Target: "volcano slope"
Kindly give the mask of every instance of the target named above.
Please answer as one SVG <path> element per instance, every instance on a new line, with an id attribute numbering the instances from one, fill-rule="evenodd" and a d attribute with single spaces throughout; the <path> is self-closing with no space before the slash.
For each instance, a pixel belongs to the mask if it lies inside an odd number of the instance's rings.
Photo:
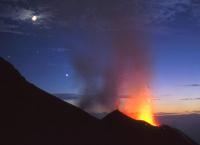
<path id="1" fill-rule="evenodd" d="M 0 58 L 0 115 L 1 113 L 0 122 L 0 145 L 14 144 L 19 145 L 46 145 L 53 144 L 57 145 L 64 144 L 80 144 L 82 143 L 87 144 L 91 144 L 96 141 L 98 136 L 94 132 L 98 132 L 98 126 L 99 120 L 91 116 L 85 112 L 76 107 L 69 104 L 41 90 L 25 80 L 15 68 L 4 60 Z"/>
<path id="2" fill-rule="evenodd" d="M 140 121 L 132 119 L 121 113 L 121 112 L 117 110 L 109 114 L 104 118 L 103 117 L 102 121 L 106 127 L 112 137 L 109 138 L 115 138 L 115 140 L 116 144 L 137 145 L 197 145 L 197 143 L 196 143 L 179 130 L 170 127 L 166 125 L 160 126 L 159 127 L 153 126 L 143 121 Z"/>
<path id="3" fill-rule="evenodd" d="M 155 127 L 150 125 L 145 122 L 133 120 L 118 111 L 114 111 L 101 120 L 95 118 L 82 110 L 63 101 L 43 91 L 32 84 L 26 81 L 14 67 L 3 59 L 0 58 L 0 116 L 1 114 L 0 123 L 0 145 L 198 145 L 180 131 L 167 126 Z"/>

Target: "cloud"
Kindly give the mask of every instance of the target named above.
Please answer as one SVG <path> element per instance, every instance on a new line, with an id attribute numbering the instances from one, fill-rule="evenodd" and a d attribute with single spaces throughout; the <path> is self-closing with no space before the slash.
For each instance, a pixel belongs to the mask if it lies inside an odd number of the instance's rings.
<path id="1" fill-rule="evenodd" d="M 111 0 L 105 1 L 96 1 L 84 0 L 84 3 L 82 0 L 72 1 L 59 1 L 53 0 L 47 3 L 43 1 L 35 0 L 33 5 L 33 1 L 20 0 L 0 0 L 0 17 L 6 24 L 10 21 L 14 22 L 17 26 L 21 28 L 24 23 L 37 27 L 41 29 L 50 30 L 56 27 L 63 28 L 67 28 L 76 26 L 85 29 L 91 29 L 91 25 L 88 24 L 92 21 L 95 23 L 93 26 L 95 30 L 101 31 L 125 29 L 132 29 L 132 25 L 136 15 L 140 14 L 144 18 L 147 25 L 151 24 L 156 25 L 155 28 L 160 30 L 158 32 L 169 33 L 171 28 L 168 27 L 167 24 L 176 20 L 182 14 L 188 12 L 189 18 L 194 19 L 198 19 L 200 23 L 200 3 L 193 0 L 146 0 L 128 0 L 125 2 L 121 0 L 117 0 L 114 4 Z M 121 22 L 119 23 L 112 22 L 113 17 L 112 15 L 112 11 L 116 12 L 120 9 L 125 10 L 127 14 L 126 16 L 121 18 Z M 38 16 L 38 21 L 32 24 L 31 17 L 34 15 Z M 15 28 L 17 29 L 9 29 L 9 31 L 27 31 L 23 29 Z M 137 10 L 133 10 L 134 5 L 137 5 Z M 120 27 L 125 25 L 123 24 L 127 24 L 126 27 Z M 3 28 L 0 31 L 5 31 Z"/>
<path id="2" fill-rule="evenodd" d="M 200 110 L 195 110 L 197 111 L 192 111 L 195 113 L 200 114 Z"/>
<path id="3" fill-rule="evenodd" d="M 33 10 L 23 9 L 25 8 L 21 9 L 12 14 L 12 19 L 15 20 L 19 20 L 24 21 L 31 20 L 32 16 L 36 14 L 35 13 Z"/>
<path id="4" fill-rule="evenodd" d="M 166 97 L 173 96 L 171 94 L 161 94 L 160 96 Z"/>
<path id="5" fill-rule="evenodd" d="M 150 13 L 147 15 L 150 15 L 151 21 L 155 23 L 159 23 L 167 21 L 167 22 L 172 21 L 173 21 L 178 14 L 182 13 L 187 11 L 191 4 L 191 0 L 169 0 L 165 1 L 161 0 L 148 0 L 146 4 L 148 5 Z"/>
<path id="6" fill-rule="evenodd" d="M 154 114 L 157 116 L 168 116 L 181 115 L 180 113 L 174 113 L 176 112 L 172 113 L 160 112 Z"/>
<path id="7" fill-rule="evenodd" d="M 158 33 L 163 35 L 174 34 L 178 36 L 185 36 L 185 32 L 186 33 L 191 30 L 189 29 L 185 29 L 181 27 L 178 27 L 180 21 L 179 20 L 185 19 L 185 22 L 190 22 L 191 27 L 192 26 L 199 27 L 200 21 L 200 1 L 190 0 L 150 0 L 146 1 L 148 9 L 147 13 L 146 11 L 146 16 L 150 25 L 151 23 L 153 27 L 153 33 Z"/>
<path id="8" fill-rule="evenodd" d="M 14 33 L 17 34 L 24 34 L 31 33 L 26 29 L 25 25 L 30 25 L 38 27 L 40 29 L 48 29 L 50 28 L 49 24 L 51 23 L 52 19 L 52 17 L 50 13 L 47 9 L 47 8 L 43 6 L 39 6 L 36 8 L 32 7 L 24 0 L 3 0 L 5 1 L 0 1 L 0 32 Z M 38 20 L 37 21 L 33 23 L 32 20 L 32 18 L 35 14 L 38 18 Z M 26 6 L 29 5 L 29 7 Z"/>
<path id="9" fill-rule="evenodd" d="M 184 86 L 193 87 L 200 87 L 200 84 L 188 84 Z"/>
<path id="10" fill-rule="evenodd" d="M 54 52 L 62 53 L 65 52 L 72 50 L 68 48 L 52 48 L 51 50 Z"/>
<path id="11" fill-rule="evenodd" d="M 10 23 L 5 23 L 4 21 L 0 20 L 0 32 L 6 33 L 10 33 L 23 35 L 24 33 L 20 31 L 18 25 Z"/>
<path id="12" fill-rule="evenodd" d="M 183 98 L 179 100 L 185 101 L 198 100 L 200 100 L 200 98 Z"/>

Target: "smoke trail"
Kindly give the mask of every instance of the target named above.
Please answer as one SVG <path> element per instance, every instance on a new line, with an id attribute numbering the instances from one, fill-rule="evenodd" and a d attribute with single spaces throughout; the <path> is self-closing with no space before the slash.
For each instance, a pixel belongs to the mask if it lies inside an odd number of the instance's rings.
<path id="1" fill-rule="evenodd" d="M 85 97 L 81 98 L 80 107 L 86 110 L 91 110 L 98 106 L 111 110 L 117 108 L 117 102 L 119 102 L 119 95 L 123 92 L 133 93 L 134 90 L 138 90 L 142 87 L 147 86 L 150 80 L 150 61 L 148 52 L 148 48 L 144 44 L 148 42 L 144 38 L 144 34 L 140 31 L 142 24 L 141 17 L 138 12 L 137 2 L 130 0 L 125 2 L 120 0 L 115 0 L 109 7 L 107 2 L 103 1 L 96 1 L 90 5 L 90 11 L 87 12 L 87 17 L 84 18 L 89 29 L 86 34 L 88 47 L 74 54 L 73 61 L 74 66 L 84 83 L 83 92 Z M 82 55 L 82 51 L 87 52 L 87 55 Z M 101 32 L 98 31 L 100 27 Z"/>

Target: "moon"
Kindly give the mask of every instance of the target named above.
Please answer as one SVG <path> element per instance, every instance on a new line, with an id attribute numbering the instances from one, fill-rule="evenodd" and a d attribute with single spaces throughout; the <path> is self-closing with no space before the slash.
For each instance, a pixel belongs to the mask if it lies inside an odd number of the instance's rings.
<path id="1" fill-rule="evenodd" d="M 33 18 L 31 18 L 33 22 L 37 21 L 38 17 L 35 15 L 33 16 L 31 17 Z"/>

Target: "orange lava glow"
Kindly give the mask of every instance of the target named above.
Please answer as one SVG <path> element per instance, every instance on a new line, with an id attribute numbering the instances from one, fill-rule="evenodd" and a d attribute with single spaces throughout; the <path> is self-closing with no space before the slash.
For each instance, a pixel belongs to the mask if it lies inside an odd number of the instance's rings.
<path id="1" fill-rule="evenodd" d="M 138 89 L 134 94 L 136 95 L 127 98 L 122 107 L 120 110 L 125 114 L 130 117 L 137 120 L 142 120 L 154 126 L 158 126 L 159 125 L 155 120 L 153 113 L 153 109 L 152 98 L 150 91 L 147 87 L 146 87 Z"/>

